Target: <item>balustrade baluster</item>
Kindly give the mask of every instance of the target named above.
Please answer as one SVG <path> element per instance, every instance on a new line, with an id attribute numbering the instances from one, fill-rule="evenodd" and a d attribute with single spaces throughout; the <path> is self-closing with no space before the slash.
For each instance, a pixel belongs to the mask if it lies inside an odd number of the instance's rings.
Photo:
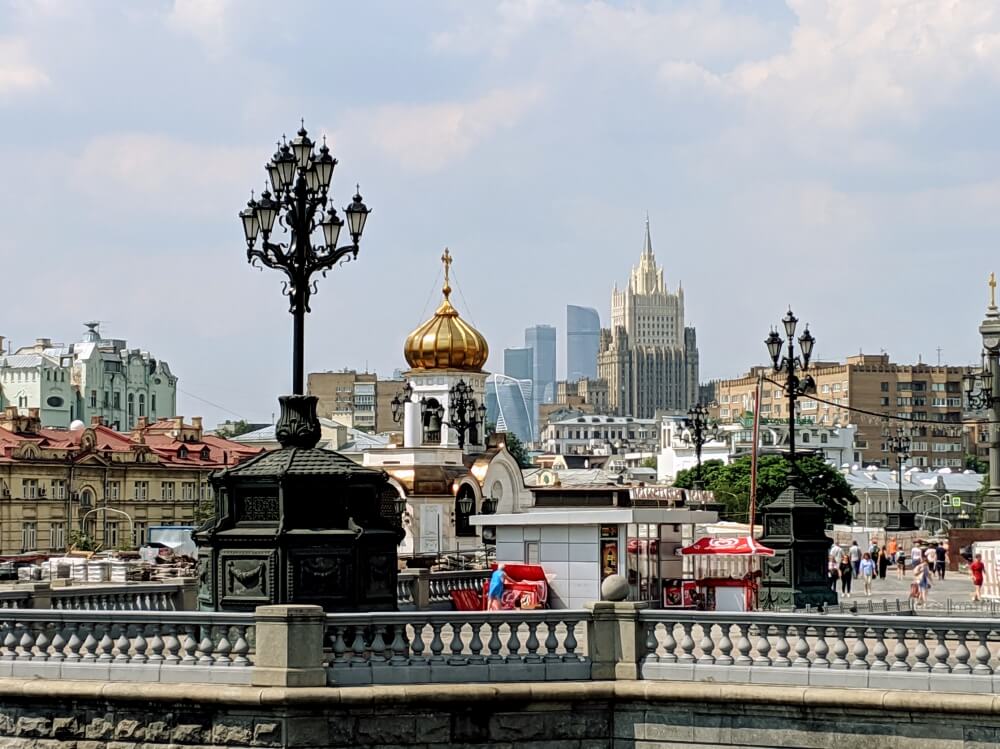
<path id="1" fill-rule="evenodd" d="M 228 637 L 228 628 L 225 626 L 219 627 L 220 635 L 219 641 L 214 649 L 215 659 L 215 666 L 227 667 L 231 665 L 232 661 L 228 654 L 232 651 L 232 646 Z"/>
<path id="2" fill-rule="evenodd" d="M 699 626 L 703 632 L 698 647 L 702 654 L 697 659 L 698 664 L 713 665 L 716 661 L 714 654 L 716 644 L 712 637 L 714 624 L 710 623 L 704 623 Z"/>
<path id="3" fill-rule="evenodd" d="M 812 668 L 829 668 L 831 664 L 827 657 L 830 651 L 826 638 L 827 627 L 823 626 L 819 626 L 815 628 L 816 636 L 816 643 L 813 649 L 815 655 L 810 666 Z"/>
<path id="4" fill-rule="evenodd" d="M 927 661 L 930 653 L 926 643 L 927 630 L 922 628 L 911 631 L 916 638 L 917 642 L 913 650 L 913 654 L 916 661 L 912 666 L 912 670 L 918 672 L 925 672 L 930 671 L 930 666 Z"/>
<path id="5" fill-rule="evenodd" d="M 810 645 L 807 638 L 808 627 L 804 625 L 798 624 L 794 626 L 796 636 L 796 640 L 794 648 L 795 653 L 795 657 L 791 665 L 794 667 L 811 667 L 809 659 Z"/>
<path id="6" fill-rule="evenodd" d="M 973 673 L 979 675 L 990 675 L 994 672 L 989 664 L 991 659 L 991 654 L 987 644 L 990 632 L 985 626 L 978 631 L 978 645 L 975 652 L 976 665 L 972 669 Z"/>
<path id="7" fill-rule="evenodd" d="M 946 644 L 946 638 L 949 630 L 946 628 L 937 628 L 933 630 L 936 637 L 937 643 L 934 652 L 935 663 L 931 669 L 932 673 L 949 673 L 951 669 L 948 664 L 950 653 Z"/>
<path id="8" fill-rule="evenodd" d="M 45 661 L 49 659 L 49 652 L 50 640 L 47 633 L 47 624 L 44 622 L 36 622 L 33 626 L 35 634 L 35 652 L 32 660 Z"/>
<path id="9" fill-rule="evenodd" d="M 545 625 L 547 634 L 544 642 L 545 650 L 544 661 L 559 661 L 561 657 L 557 654 L 558 644 L 558 639 L 556 635 L 556 630 L 558 626 L 558 621 L 546 620 Z"/>
<path id="10" fill-rule="evenodd" d="M 110 623 L 106 623 L 101 626 L 102 635 L 98 642 L 97 649 L 97 661 L 101 663 L 110 663 L 113 659 L 113 652 L 114 644 L 109 634 L 111 627 Z"/>
<path id="11" fill-rule="evenodd" d="M 659 658 L 657 651 L 658 647 L 658 642 L 656 636 L 656 629 L 659 625 L 655 622 L 645 622 L 645 631 L 646 637 L 644 647 L 644 661 L 648 663 L 658 662 Z"/>
<path id="12" fill-rule="evenodd" d="M 678 659 L 676 651 L 677 647 L 677 640 L 673 635 L 676 624 L 672 621 L 663 622 L 664 634 L 664 640 L 662 644 L 664 655 L 657 659 L 661 662 L 668 663 L 676 663 Z"/>
<path id="13" fill-rule="evenodd" d="M 148 661 L 151 663 L 159 663 L 163 661 L 163 655 L 164 643 L 160 633 L 160 625 L 155 623 L 150 626 L 150 638 L 148 642 Z"/>
<path id="14" fill-rule="evenodd" d="M 66 646 L 66 639 L 63 632 L 63 627 L 57 624 L 53 634 L 50 650 L 51 654 L 49 658 L 50 661 L 61 662 L 66 659 L 64 651 Z"/>
<path id="15" fill-rule="evenodd" d="M 410 641 L 410 645 L 413 655 L 414 661 L 419 663 L 424 659 L 423 655 L 425 648 L 425 643 L 423 638 L 423 634 L 426 626 L 425 622 L 421 622 L 412 624 L 413 632 L 413 636 Z"/>
<path id="16" fill-rule="evenodd" d="M 133 654 L 131 660 L 132 663 L 147 663 L 149 659 L 147 655 L 148 646 L 147 633 L 147 625 L 143 624 L 135 624 L 135 636 L 132 641 L 132 646 Z"/>
<path id="17" fill-rule="evenodd" d="M 777 637 L 774 647 L 776 655 L 771 664 L 778 667 L 790 667 L 791 661 L 788 657 L 791 647 L 787 638 L 789 625 L 775 625 Z"/>
<path id="18" fill-rule="evenodd" d="M 893 660 L 889 667 L 890 671 L 910 671 L 910 666 L 908 662 L 909 653 L 909 649 L 906 643 L 907 630 L 906 627 L 898 627 L 891 630 L 896 639 L 896 643 L 893 649 Z"/>
<path id="19" fill-rule="evenodd" d="M 481 633 L 482 623 L 478 621 L 470 622 L 471 633 L 471 637 L 469 645 L 469 649 L 471 654 L 467 659 L 468 662 L 477 664 L 484 663 L 486 659 L 482 656 L 483 642 L 482 644 Z"/>
<path id="20" fill-rule="evenodd" d="M 757 657 L 753 659 L 753 666 L 770 666 L 774 663 L 768 655 L 772 647 L 769 638 L 769 625 L 764 624 L 762 625 L 756 625 L 757 635 L 757 640 L 756 647 Z"/>
<path id="21" fill-rule="evenodd" d="M 888 653 L 888 649 L 885 643 L 885 635 L 886 631 L 883 626 L 876 626 L 872 628 L 876 641 L 872 649 L 874 660 L 871 666 L 871 670 L 876 671 L 885 671 L 889 670 L 889 665 L 886 659 Z"/>
<path id="22" fill-rule="evenodd" d="M 831 663 L 831 669 L 847 669 L 849 665 L 847 658 L 849 651 L 846 641 L 846 633 L 847 627 L 839 626 L 833 628 L 835 632 L 836 638 L 832 650 L 834 655 L 834 659 Z"/>
<path id="23" fill-rule="evenodd" d="M 693 655 L 693 651 L 695 647 L 695 643 L 691 635 L 692 629 L 692 624 L 689 620 L 681 623 L 683 634 L 680 643 L 681 654 L 677 658 L 677 663 L 688 664 L 692 663 L 696 660 Z"/>
<path id="24" fill-rule="evenodd" d="M 850 668 L 854 670 L 867 670 L 871 667 L 868 661 L 869 649 L 866 642 L 866 627 L 853 627 L 855 642 L 852 650 L 854 659 L 850 664 Z"/>
<path id="25" fill-rule="evenodd" d="M 397 666 L 409 665 L 408 651 L 409 649 L 405 636 L 405 624 L 399 623 L 392 627 L 393 634 L 392 645 L 391 643 L 392 656 L 389 661 L 390 665 Z"/>
<path id="26" fill-rule="evenodd" d="M 249 644 L 246 638 L 247 625 L 235 625 L 236 637 L 232 650 L 232 666 L 237 667 L 244 667 L 248 666 L 250 662 L 248 657 L 249 649 Z"/>
<path id="27" fill-rule="evenodd" d="M 180 639 L 178 633 L 179 628 L 175 625 L 169 624 L 164 627 L 164 664 L 170 665 L 174 665 L 180 662 L 179 652 L 181 647 Z"/>
<path id="28" fill-rule="evenodd" d="M 96 649 L 98 641 L 94 635 L 96 624 L 85 624 L 84 626 L 86 633 L 83 644 L 81 648 L 81 661 L 87 663 L 91 663 L 96 661 Z"/>
<path id="29" fill-rule="evenodd" d="M 201 639 L 198 645 L 197 654 L 197 662 L 199 666 L 212 666 L 215 660 L 213 656 L 214 644 L 211 635 L 212 631 L 212 627 L 209 623 L 202 628 Z M 157 635 L 150 647 L 154 647 L 155 640 L 158 639 Z M 150 660 L 154 660 L 151 656 Z"/>
<path id="30" fill-rule="evenodd" d="M 124 625 L 119 628 L 118 635 L 114 645 L 114 652 L 113 663 L 122 664 L 129 662 L 130 648 L 130 642 L 127 636 L 127 625 Z"/>
<path id="31" fill-rule="evenodd" d="M 80 650 L 83 645 L 78 633 L 80 625 L 73 623 L 67 623 L 66 626 L 69 631 L 69 635 L 66 645 L 65 662 L 75 663 L 81 660 Z"/>
<path id="32" fill-rule="evenodd" d="M 387 648 L 385 638 L 386 626 L 383 624 L 375 624 L 372 628 L 374 633 L 370 649 L 369 661 L 372 663 L 384 663 L 387 659 L 385 655 Z"/>
<path id="33" fill-rule="evenodd" d="M 524 660 L 527 662 L 540 662 L 541 658 L 537 652 L 540 644 L 537 635 L 537 629 L 538 623 L 533 621 L 528 621 L 524 623 L 528 626 L 528 637 L 525 645 L 528 651 Z"/>
<path id="34" fill-rule="evenodd" d="M 433 633 L 431 642 L 429 646 L 431 653 L 429 658 L 429 662 L 441 662 L 444 660 L 442 654 L 444 648 L 444 644 L 441 636 L 443 624 L 439 622 L 431 622 L 431 625 Z"/>
<path id="35" fill-rule="evenodd" d="M 718 644 L 720 655 L 715 658 L 716 665 L 732 665 L 734 660 L 731 654 L 734 646 L 730 636 L 732 624 L 724 622 L 720 626 L 720 638 Z"/>
<path id="36" fill-rule="evenodd" d="M 964 630 L 956 630 L 955 633 L 957 637 L 958 641 L 955 652 L 955 659 L 956 663 L 952 669 L 952 673 L 963 674 L 968 674 L 972 672 L 972 667 L 968 665 L 968 661 L 971 655 L 966 643 L 968 635 L 968 631 Z"/>
<path id="37" fill-rule="evenodd" d="M 502 644 L 499 633 L 501 625 L 499 621 L 489 621 L 490 631 L 490 638 L 487 645 L 490 654 L 486 657 L 488 662 L 496 662 L 505 660 L 501 654 Z"/>
<path id="38" fill-rule="evenodd" d="M 506 644 L 508 652 L 506 659 L 509 662 L 521 662 L 523 658 L 520 651 L 521 647 L 521 643 L 518 630 L 519 626 L 518 622 L 511 620 L 509 623 L 509 636 Z"/>
<path id="39" fill-rule="evenodd" d="M 197 664 L 197 656 L 198 638 L 197 640 L 198 629 L 197 625 L 192 625 L 188 624 L 183 627 L 181 638 L 180 636 L 182 652 L 181 659 L 181 664 L 188 666 Z M 144 637 L 140 640 L 144 643 Z"/>
<path id="40" fill-rule="evenodd" d="M 464 655 L 464 644 L 463 635 L 464 623 L 460 621 L 452 621 L 449 626 L 451 632 L 450 649 L 450 655 L 447 659 L 447 663 L 454 665 L 467 665 L 467 659 Z"/>
<path id="41" fill-rule="evenodd" d="M 1 660 L 15 660 L 17 656 L 16 649 L 18 643 L 18 639 L 15 635 L 15 623 L 10 620 L 5 620 L 2 625 L 3 629 L 3 638 L 2 655 Z"/>
<path id="42" fill-rule="evenodd" d="M 753 661 L 749 654 L 753 648 L 748 636 L 750 625 L 743 623 L 737 624 L 740 634 L 736 647 L 739 654 L 736 659 L 736 665 L 751 665 Z"/>
<path id="43" fill-rule="evenodd" d="M 30 660 L 34 654 L 33 651 L 35 639 L 28 624 L 20 623 L 21 637 L 19 638 L 18 657 L 24 660 Z"/>
<path id="44" fill-rule="evenodd" d="M 575 651 L 578 645 L 578 642 L 575 635 L 575 631 L 578 621 L 574 620 L 565 620 L 566 632 L 563 642 L 563 646 L 565 653 L 563 657 L 564 661 L 577 661 L 581 659 Z"/>

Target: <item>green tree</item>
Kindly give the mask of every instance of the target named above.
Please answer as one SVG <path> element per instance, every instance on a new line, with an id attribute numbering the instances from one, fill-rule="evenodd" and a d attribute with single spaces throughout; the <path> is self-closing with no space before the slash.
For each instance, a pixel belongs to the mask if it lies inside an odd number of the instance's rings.
<path id="1" fill-rule="evenodd" d="M 249 424 L 246 420 L 241 419 L 234 422 L 228 423 L 220 427 L 216 431 L 216 435 L 225 439 L 230 439 L 253 431 L 253 426 Z"/>
<path id="2" fill-rule="evenodd" d="M 982 459 L 975 455 L 967 454 L 964 459 L 965 468 L 975 471 L 977 473 L 984 474 L 988 473 L 989 467 L 988 461 Z"/>
<path id="3" fill-rule="evenodd" d="M 657 467 L 657 459 L 654 457 L 649 457 L 644 459 L 641 463 L 641 467 L 645 468 L 656 469 Z"/>
<path id="4" fill-rule="evenodd" d="M 506 431 L 505 436 L 507 449 L 515 459 L 521 468 L 526 468 L 531 467 L 532 463 L 527 453 L 527 450 L 523 443 L 515 433 Z"/>
<path id="5" fill-rule="evenodd" d="M 816 455 L 797 456 L 796 463 L 800 477 L 799 486 L 826 508 L 826 522 L 841 524 L 853 521 L 850 506 L 858 502 L 843 476 Z M 702 486 L 715 493 L 717 501 L 724 505 L 723 518 L 746 523 L 749 513 L 751 456 L 744 456 L 727 465 L 715 460 L 702 464 Z M 790 463 L 784 455 L 764 455 L 758 459 L 758 510 L 775 500 L 789 484 Z M 679 472 L 674 483 L 677 487 L 692 488 L 695 482 L 695 468 Z"/>

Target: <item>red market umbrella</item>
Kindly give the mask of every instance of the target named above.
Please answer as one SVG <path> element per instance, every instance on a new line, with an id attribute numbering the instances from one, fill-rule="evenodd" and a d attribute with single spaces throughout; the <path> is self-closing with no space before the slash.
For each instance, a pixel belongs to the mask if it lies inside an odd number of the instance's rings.
<path id="1" fill-rule="evenodd" d="M 742 537 L 704 537 L 699 539 L 693 544 L 680 550 L 683 555 L 714 555 L 745 556 L 764 556 L 771 557 L 775 555 L 774 550 L 760 544 L 754 539 L 748 536 Z"/>

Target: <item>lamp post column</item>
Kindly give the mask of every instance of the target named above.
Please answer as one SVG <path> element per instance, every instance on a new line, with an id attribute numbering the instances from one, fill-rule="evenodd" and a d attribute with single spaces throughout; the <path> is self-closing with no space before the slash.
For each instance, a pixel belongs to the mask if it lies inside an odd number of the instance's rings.
<path id="1" fill-rule="evenodd" d="M 997 381 L 998 373 L 998 357 L 1000 357 L 1000 311 L 996 304 L 995 292 L 996 286 L 995 276 L 991 273 L 989 282 L 990 290 L 990 301 L 985 318 L 979 328 L 985 351 L 985 365 L 992 376 L 985 394 L 985 400 L 991 415 L 989 459 L 989 488 L 983 501 L 982 526 L 986 528 L 1000 528 L 1000 391 L 1000 385 Z"/>

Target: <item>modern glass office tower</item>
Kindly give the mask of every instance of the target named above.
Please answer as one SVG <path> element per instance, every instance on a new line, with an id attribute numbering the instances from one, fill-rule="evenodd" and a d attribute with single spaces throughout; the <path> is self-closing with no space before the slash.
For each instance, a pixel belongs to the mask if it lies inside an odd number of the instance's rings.
<path id="1" fill-rule="evenodd" d="M 567 381 L 574 382 L 584 378 L 597 379 L 597 364 L 600 342 L 600 317 L 597 309 L 567 304 L 567 340 Z"/>
<path id="2" fill-rule="evenodd" d="M 516 434 L 523 443 L 531 442 L 534 437 L 534 422 L 532 412 L 532 383 L 530 379 L 518 379 L 498 374 L 491 374 L 486 380 L 486 388 L 485 392 L 487 413 L 487 421 L 496 425 L 497 432 L 510 432 Z"/>
<path id="3" fill-rule="evenodd" d="M 529 347 L 516 347 L 504 349 L 504 374 L 515 379 L 525 379 L 532 380 L 534 373 L 534 362 L 533 349 Z"/>

